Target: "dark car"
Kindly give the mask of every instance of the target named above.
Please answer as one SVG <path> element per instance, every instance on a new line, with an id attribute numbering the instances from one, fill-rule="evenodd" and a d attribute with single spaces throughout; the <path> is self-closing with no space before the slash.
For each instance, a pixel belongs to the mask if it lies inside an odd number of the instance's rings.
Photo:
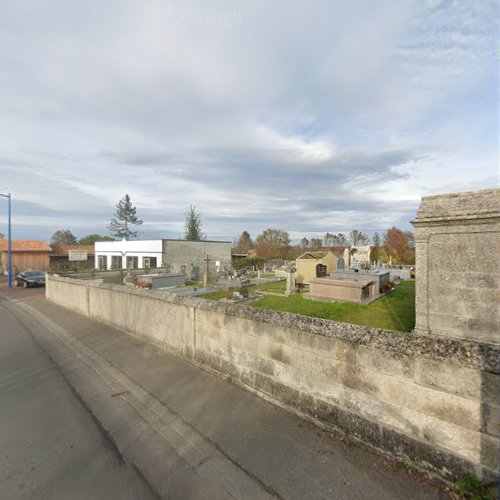
<path id="1" fill-rule="evenodd" d="M 24 286 L 25 288 L 30 287 L 45 286 L 45 271 L 32 270 L 34 271 L 25 271 L 18 274 L 15 278 L 16 286 Z"/>

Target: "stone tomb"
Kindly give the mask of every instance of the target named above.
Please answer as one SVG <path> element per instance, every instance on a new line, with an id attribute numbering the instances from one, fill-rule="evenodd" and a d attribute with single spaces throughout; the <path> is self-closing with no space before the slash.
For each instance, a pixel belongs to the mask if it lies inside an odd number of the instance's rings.
<path id="1" fill-rule="evenodd" d="M 338 269 L 330 274 L 330 278 L 344 280 L 369 281 L 375 281 L 377 293 L 380 291 L 383 285 L 390 281 L 390 270 L 386 269 L 362 270 L 345 269 L 341 270 Z"/>
<path id="2" fill-rule="evenodd" d="M 151 283 L 151 288 L 154 289 L 173 287 L 178 285 L 185 286 L 186 276 L 185 274 L 171 273 L 162 273 L 160 274 L 153 274 L 141 275 L 136 278 L 141 282 Z"/>
<path id="3" fill-rule="evenodd" d="M 339 302 L 346 302 L 363 304 L 367 304 L 375 300 L 380 296 L 376 287 L 376 281 L 338 279 L 325 277 L 313 279 L 310 284 L 310 292 L 304 295 L 305 298 L 313 300 Z"/>

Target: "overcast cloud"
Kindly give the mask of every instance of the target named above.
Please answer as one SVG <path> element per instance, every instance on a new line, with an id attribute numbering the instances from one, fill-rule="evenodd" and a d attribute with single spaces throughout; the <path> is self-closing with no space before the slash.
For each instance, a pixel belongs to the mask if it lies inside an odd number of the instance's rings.
<path id="1" fill-rule="evenodd" d="M 267 227 L 285 228 L 296 238 L 359 228 L 371 233 L 395 225 L 408 228 L 422 195 L 495 187 L 498 181 L 498 130 L 497 3 L 493 1 L 331 1 L 297 2 L 288 0 L 268 2 L 214 1 L 99 0 L 82 2 L 3 0 L 0 5 L 0 191 L 14 193 L 15 237 L 48 239 L 55 230 L 68 227 L 79 236 L 95 232 L 104 234 L 115 204 L 127 191 L 144 219 L 140 237 L 179 237 L 183 231 L 184 213 L 191 203 L 203 214 L 204 230 L 212 239 L 231 239 L 245 229 L 255 235 Z M 5 202 L 0 202 L 0 233 L 4 226 Z"/>

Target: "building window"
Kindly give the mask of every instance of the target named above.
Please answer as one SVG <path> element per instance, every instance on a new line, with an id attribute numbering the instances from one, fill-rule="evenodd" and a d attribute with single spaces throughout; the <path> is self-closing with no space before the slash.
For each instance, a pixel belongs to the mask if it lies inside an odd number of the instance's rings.
<path id="1" fill-rule="evenodd" d="M 112 270 L 122 269 L 122 256 L 112 256 L 111 267 Z"/>
<path id="2" fill-rule="evenodd" d="M 144 257 L 143 260 L 143 267 L 146 268 L 156 268 L 157 266 L 157 258 L 155 257 Z"/>
<path id="3" fill-rule="evenodd" d="M 107 256 L 100 255 L 99 257 L 98 255 L 98 270 L 104 271 L 102 270 L 107 270 Z"/>
<path id="4" fill-rule="evenodd" d="M 138 267 L 138 257 L 134 256 L 128 256 L 126 259 L 127 269 L 137 269 Z"/>

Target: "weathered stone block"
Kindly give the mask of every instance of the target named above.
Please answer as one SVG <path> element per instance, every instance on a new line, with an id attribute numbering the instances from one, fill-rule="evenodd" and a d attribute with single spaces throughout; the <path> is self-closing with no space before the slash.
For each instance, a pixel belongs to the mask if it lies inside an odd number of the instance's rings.
<path id="1" fill-rule="evenodd" d="M 422 437 L 425 441 L 443 448 L 474 463 L 481 463 L 481 433 L 458 426 L 435 418 L 425 417 L 422 421 Z"/>
<path id="2" fill-rule="evenodd" d="M 385 400 L 399 406 L 415 410 L 431 417 L 476 431 L 480 429 L 481 421 L 480 402 L 463 398 L 436 390 L 414 384 L 410 384 L 397 379 L 387 377 Z"/>
<path id="3" fill-rule="evenodd" d="M 482 431 L 487 433 L 493 436 L 500 437 L 500 406 L 486 403 L 482 404 Z"/>
<path id="4" fill-rule="evenodd" d="M 423 358 L 419 358 L 415 362 L 416 367 L 414 380 L 417 384 L 421 385 L 473 400 L 481 400 L 481 371 L 462 367 L 456 364 L 447 363 Z"/>

